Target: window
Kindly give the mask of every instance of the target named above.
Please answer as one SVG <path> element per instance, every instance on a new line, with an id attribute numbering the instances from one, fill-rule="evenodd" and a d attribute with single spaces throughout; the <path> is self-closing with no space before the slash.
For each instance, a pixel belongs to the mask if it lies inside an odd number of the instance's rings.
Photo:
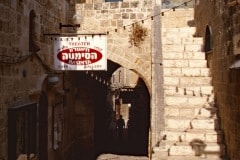
<path id="1" fill-rule="evenodd" d="M 212 53 L 211 55 L 212 51 L 212 44 L 211 35 L 211 31 L 209 26 L 206 27 L 205 36 L 205 48 L 204 48 L 205 50 L 207 63 L 207 67 L 210 67 L 211 68 Z"/>
<path id="2" fill-rule="evenodd" d="M 34 53 L 39 51 L 40 49 L 38 45 L 37 44 L 37 40 L 36 25 L 36 21 L 35 23 L 36 17 L 35 13 L 33 10 L 30 12 L 29 19 L 29 50 L 30 52 L 34 52 Z"/>
<path id="3" fill-rule="evenodd" d="M 211 34 L 210 27 L 208 26 L 206 27 L 205 38 L 205 52 L 207 53 L 212 51 L 211 42 Z"/>

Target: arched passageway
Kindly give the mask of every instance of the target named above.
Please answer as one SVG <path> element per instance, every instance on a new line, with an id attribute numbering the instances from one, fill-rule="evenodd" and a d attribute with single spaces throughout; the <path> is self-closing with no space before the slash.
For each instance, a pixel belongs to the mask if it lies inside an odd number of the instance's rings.
<path id="1" fill-rule="evenodd" d="M 135 87 L 127 91 L 124 87 L 114 90 L 110 84 L 112 75 L 115 70 L 121 66 L 108 60 L 108 71 L 102 71 L 80 72 L 74 71 L 67 73 L 70 80 L 65 84 L 70 90 L 74 90 L 74 95 L 70 96 L 75 98 L 71 101 L 75 108 L 75 149 L 74 159 L 88 160 L 95 159 L 100 155 L 104 153 L 109 153 L 131 155 L 148 155 L 148 137 L 150 122 L 150 96 L 147 87 L 141 78 L 139 78 Z M 120 104 L 122 104 L 122 109 L 128 110 L 128 114 L 124 118 L 126 127 L 122 139 L 119 139 L 116 128 L 116 121 L 120 113 L 118 113 Z M 127 122 L 129 117 L 129 123 Z M 117 92 L 118 98 L 116 95 Z"/>
<path id="2" fill-rule="evenodd" d="M 96 114 L 96 116 L 102 117 L 103 114 L 107 117 L 106 126 L 105 130 L 101 130 L 101 134 L 96 134 L 99 143 L 96 143 L 97 156 L 103 153 L 110 153 L 123 155 L 127 155 L 148 156 L 148 137 L 150 113 L 149 102 L 149 95 L 145 85 L 143 81 L 140 78 L 135 88 L 131 91 L 123 89 L 119 94 L 119 98 L 114 96 L 115 100 L 115 106 L 110 106 L 105 109 L 107 110 L 100 110 Z M 125 126 L 123 129 L 123 134 L 122 136 L 118 133 L 117 122 L 120 116 L 122 116 L 125 122 Z M 100 127 L 102 126 L 101 121 L 97 120 L 95 125 Z"/>

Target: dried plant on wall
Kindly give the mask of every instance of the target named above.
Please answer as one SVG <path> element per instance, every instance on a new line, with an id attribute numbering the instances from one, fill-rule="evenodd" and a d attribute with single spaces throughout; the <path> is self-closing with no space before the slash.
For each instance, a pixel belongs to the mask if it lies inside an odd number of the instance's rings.
<path id="1" fill-rule="evenodd" d="M 147 28 L 145 28 L 138 24 L 136 24 L 132 27 L 132 31 L 130 35 L 129 36 L 129 41 L 131 44 L 132 45 L 137 46 L 135 47 L 140 47 L 141 42 L 144 41 L 145 36 L 147 36 Z"/>

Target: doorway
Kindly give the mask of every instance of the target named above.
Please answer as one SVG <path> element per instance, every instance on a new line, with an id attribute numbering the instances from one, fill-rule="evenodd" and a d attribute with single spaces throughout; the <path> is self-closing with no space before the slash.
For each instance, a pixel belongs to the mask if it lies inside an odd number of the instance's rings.
<path id="1" fill-rule="evenodd" d="M 27 157 L 28 159 L 36 155 L 36 132 L 37 118 L 36 114 L 37 108 L 37 104 L 34 102 L 30 102 L 28 103 L 8 108 L 8 159 L 11 160 L 15 160 L 21 157 Z"/>
<path id="2" fill-rule="evenodd" d="M 126 74 L 122 71 L 118 72 L 121 67 L 114 62 L 108 61 L 108 71 L 91 71 L 81 72 L 73 71 L 69 72 L 69 76 L 71 79 L 68 83 L 70 90 L 74 90 L 74 95 L 72 101 L 74 102 L 75 110 L 75 122 L 76 124 L 75 129 L 76 133 L 75 146 L 76 146 L 74 155 L 76 160 L 78 159 L 85 160 L 96 159 L 100 155 L 105 153 L 138 156 L 148 156 L 148 146 L 150 122 L 150 94 L 144 81 L 137 74 L 137 78 L 134 78 L 134 86 L 124 84 L 124 85 L 117 88 L 112 87 L 114 86 L 112 80 L 115 79 L 117 83 L 123 80 L 126 82 L 133 82 L 130 80 L 131 74 Z M 120 141 L 116 131 L 116 122 L 120 114 L 124 115 L 125 125 L 123 139 L 123 141 Z M 111 79 L 116 70 L 119 74 L 115 74 L 115 78 Z M 123 74 L 127 77 L 122 78 Z M 94 157 L 86 157 L 92 155 Z"/>
<path id="3" fill-rule="evenodd" d="M 39 160 L 48 160 L 48 151 L 47 153 L 48 147 L 48 135 L 47 137 L 48 129 L 48 118 L 47 120 L 48 114 L 48 101 L 47 96 L 45 92 L 42 92 L 40 96 L 39 105 L 39 138 Z"/>
<path id="4" fill-rule="evenodd" d="M 110 87 L 109 87 L 105 97 L 105 103 L 103 106 L 99 106 L 96 111 L 94 116 L 96 120 L 94 125 L 96 130 L 95 131 L 95 143 L 96 156 L 106 153 L 122 155 L 143 156 L 148 156 L 148 152 L 150 120 L 150 95 L 146 86 L 143 80 L 139 77 L 135 78 L 136 82 L 134 82 L 134 85 L 127 85 L 126 81 L 131 82 L 122 77 L 122 75 L 128 75 L 127 78 L 131 77 L 122 70 L 117 70 L 118 74 L 113 74 Z M 120 116 L 124 121 L 124 128 L 119 132 L 119 128 L 117 128 L 117 122 Z M 124 79 L 124 83 L 120 82 Z M 127 72 L 133 72 L 128 70 Z M 117 85 L 114 81 L 118 83 Z"/>

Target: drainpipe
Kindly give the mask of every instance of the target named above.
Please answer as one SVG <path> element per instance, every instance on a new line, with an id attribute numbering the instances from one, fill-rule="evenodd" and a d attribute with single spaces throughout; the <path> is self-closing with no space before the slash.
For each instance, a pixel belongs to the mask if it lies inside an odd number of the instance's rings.
<path id="1" fill-rule="evenodd" d="M 152 149 L 156 148 L 154 147 L 159 147 L 160 139 L 161 141 L 160 133 L 165 130 L 164 115 L 164 104 L 163 97 L 164 99 L 163 86 L 163 68 L 162 62 L 163 60 L 162 55 L 161 28 L 161 6 L 162 0 L 154 0 L 152 6 L 153 12 L 152 10 L 153 15 L 152 26 L 151 25 L 152 33 L 152 55 L 151 60 L 152 74 L 151 81 L 152 79 L 151 94 L 151 141 L 150 139 Z"/>

